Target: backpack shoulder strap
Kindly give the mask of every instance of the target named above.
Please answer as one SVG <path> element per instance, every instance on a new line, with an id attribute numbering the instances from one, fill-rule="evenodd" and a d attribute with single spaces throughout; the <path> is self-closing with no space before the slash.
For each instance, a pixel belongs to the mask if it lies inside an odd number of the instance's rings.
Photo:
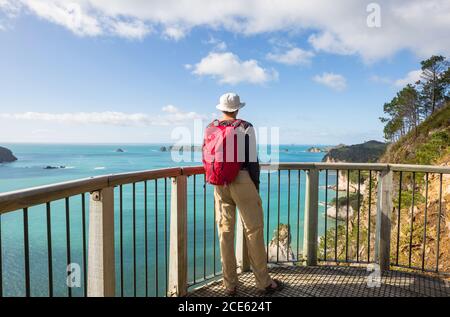
<path id="1" fill-rule="evenodd" d="M 215 127 L 219 126 L 220 121 L 218 119 L 214 119 L 207 127 L 210 127 L 217 126 Z"/>
<path id="2" fill-rule="evenodd" d="M 238 119 L 236 120 L 232 123 L 232 125 L 235 129 L 236 128 L 240 126 L 242 122 L 242 120 Z"/>

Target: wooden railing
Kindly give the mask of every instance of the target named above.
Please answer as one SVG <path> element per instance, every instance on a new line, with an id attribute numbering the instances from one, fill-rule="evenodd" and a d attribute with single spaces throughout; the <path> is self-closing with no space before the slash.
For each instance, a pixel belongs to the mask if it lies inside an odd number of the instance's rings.
<path id="1" fill-rule="evenodd" d="M 306 262 L 306 265 L 317 265 L 319 261 L 334 262 L 353 262 L 349 253 L 349 192 L 350 176 L 352 172 L 358 172 L 358 216 L 356 262 L 364 262 L 360 257 L 359 243 L 360 233 L 360 202 L 359 193 L 361 182 L 360 174 L 363 170 L 369 173 L 369 208 L 367 242 L 367 263 L 377 262 L 382 270 L 386 270 L 393 266 L 401 266 L 398 262 L 392 263 L 391 238 L 393 234 L 391 223 L 393 218 L 394 173 L 411 173 L 425 173 L 428 189 L 428 174 L 440 175 L 441 194 L 440 198 L 439 223 L 442 215 L 442 175 L 450 175 L 450 167 L 385 164 L 321 163 L 283 163 L 275 165 L 261 165 L 267 172 L 268 187 L 263 194 L 267 200 L 266 215 L 270 223 L 270 176 L 272 172 L 278 173 L 278 222 L 276 228 L 280 227 L 280 173 L 287 173 L 288 224 L 291 220 L 290 210 L 293 199 L 297 200 L 297 251 L 294 259 L 286 259 L 292 262 Z M 30 265 L 29 252 L 28 211 L 33 206 L 45 204 L 47 208 L 47 226 L 49 278 L 49 296 L 53 295 L 51 243 L 50 203 L 65 198 L 66 221 L 68 232 L 70 228 L 70 213 L 69 198 L 81 195 L 83 203 L 83 217 L 85 216 L 84 196 L 89 193 L 89 208 L 88 243 L 83 242 L 84 270 L 88 277 L 83 279 L 86 286 L 85 296 L 113 296 L 117 294 L 116 288 L 115 227 L 115 202 L 114 188 L 120 188 L 120 216 L 122 216 L 122 185 L 133 184 L 133 218 L 136 212 L 135 197 L 135 184 L 141 182 L 145 183 L 145 194 L 148 181 L 155 181 L 155 197 L 156 211 L 158 202 L 157 181 L 161 179 L 171 180 L 170 204 L 170 227 L 165 226 L 165 234 L 170 231 L 170 241 L 166 257 L 167 283 L 166 296 L 185 296 L 188 291 L 188 214 L 188 177 L 194 177 L 194 210 L 195 208 L 195 176 L 205 174 L 202 166 L 172 168 L 102 176 L 4 193 L 0 193 L 0 215 L 22 209 L 24 224 L 25 295 L 30 297 Z M 328 186 L 329 172 L 336 171 L 336 215 L 334 248 L 327 243 L 327 215 L 325 215 L 325 241 L 324 254 L 321 259 L 318 245 L 319 233 L 319 186 L 325 175 L 325 213 L 328 207 Z M 338 215 L 339 189 L 338 178 L 340 172 L 347 173 L 347 208 L 345 250 L 345 257 L 341 259 L 338 254 Z M 237 258 L 241 271 L 247 271 L 249 267 L 242 225 L 238 226 L 237 241 Z M 301 172 L 305 175 L 303 246 L 301 257 L 299 252 L 300 238 Z M 376 224 L 374 246 L 372 243 L 370 210 L 372 203 L 372 175 L 376 184 Z M 291 172 L 298 172 L 297 197 L 291 197 Z M 2 262 L 1 217 L 0 219 L 0 296 L 2 296 L 3 280 Z M 121 286 L 123 294 L 122 217 L 120 219 Z M 134 295 L 136 295 L 136 246 L 134 237 Z M 70 264 L 70 231 L 67 235 L 68 256 L 67 263 Z M 204 189 L 204 217 L 202 221 L 206 222 L 206 189 Z M 197 283 L 195 269 L 195 242 L 194 244 L 194 277 L 192 286 Z M 86 219 L 83 219 L 83 238 L 86 237 Z M 204 235 L 204 257 L 206 257 L 206 229 Z M 269 222 L 267 228 L 266 241 L 270 240 Z M 374 259 L 369 256 L 372 246 L 375 251 Z M 145 258 L 145 270 L 147 279 L 147 252 Z M 158 273 L 156 273 L 156 286 L 158 290 Z M 147 248 L 147 222 L 145 230 Z M 409 268 L 415 269 L 410 260 Z M 217 276 L 214 262 L 214 272 L 213 277 Z M 440 239 L 440 227 L 436 241 Z M 145 212 L 147 212 L 147 201 L 145 201 Z M 330 252 L 335 254 L 334 258 L 329 256 Z M 149 285 L 145 285 L 146 296 Z M 135 217 L 132 223 L 135 231 Z M 156 226 L 156 240 L 159 234 Z M 440 271 L 438 265 L 433 271 Z M 439 241 L 437 245 L 439 257 Z M 70 297 L 71 291 L 69 287 L 68 292 Z"/>

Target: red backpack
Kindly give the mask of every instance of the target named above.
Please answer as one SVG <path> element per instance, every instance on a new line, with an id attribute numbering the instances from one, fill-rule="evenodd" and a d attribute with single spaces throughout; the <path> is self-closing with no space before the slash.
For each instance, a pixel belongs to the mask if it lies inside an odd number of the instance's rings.
<path id="1" fill-rule="evenodd" d="M 242 121 L 240 120 L 236 120 L 230 125 L 220 125 L 219 120 L 215 120 L 206 128 L 203 146 L 203 163 L 207 182 L 214 185 L 225 185 L 234 181 L 240 171 L 242 163 L 238 161 L 238 144 L 235 130 L 239 127 Z M 228 150 L 234 150 L 232 160 L 227 153 L 227 142 L 232 142 L 233 147 Z M 229 139 L 234 138 L 234 140 Z"/>

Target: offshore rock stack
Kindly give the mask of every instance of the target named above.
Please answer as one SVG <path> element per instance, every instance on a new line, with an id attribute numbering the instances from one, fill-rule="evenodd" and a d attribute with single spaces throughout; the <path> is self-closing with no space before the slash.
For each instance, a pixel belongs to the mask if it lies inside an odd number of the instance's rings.
<path id="1" fill-rule="evenodd" d="M 6 148 L 2 147 L 0 147 L 0 163 L 8 163 L 16 161 L 18 159 L 13 155 L 12 151 Z"/>
<path id="2" fill-rule="evenodd" d="M 275 262 L 280 261 L 278 262 L 289 261 L 295 261 L 295 257 L 291 247 L 291 239 L 290 226 L 286 224 L 279 224 L 278 229 L 274 231 L 273 237 L 269 244 L 268 251 L 268 257 L 270 262 Z"/>

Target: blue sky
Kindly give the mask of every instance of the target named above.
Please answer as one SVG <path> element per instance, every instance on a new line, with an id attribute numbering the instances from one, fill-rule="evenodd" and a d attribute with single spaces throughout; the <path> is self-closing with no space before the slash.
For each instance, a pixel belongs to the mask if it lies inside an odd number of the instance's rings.
<path id="1" fill-rule="evenodd" d="M 328 1 L 328 9 L 301 7 L 297 10 L 311 10 L 308 16 L 293 16 L 287 11 L 273 12 L 265 5 L 252 4 L 259 15 L 247 14 L 249 7 L 241 8 L 233 0 L 221 17 L 214 6 L 203 6 L 201 1 L 190 1 L 192 7 L 199 6 L 194 18 L 178 7 L 151 1 L 155 7 L 149 7 L 141 1 L 130 1 L 128 5 L 112 0 L 109 7 L 96 0 L 70 1 L 20 1 L 0 0 L 0 142 L 90 142 L 135 143 L 170 142 L 172 127 L 185 126 L 191 129 L 194 119 L 210 120 L 216 112 L 215 107 L 221 94 L 230 91 L 237 92 L 247 104 L 240 115 L 258 127 L 280 127 L 280 143 L 313 144 L 357 143 L 373 139 L 382 140 L 382 126 L 378 119 L 382 114 L 383 103 L 390 100 L 403 85 L 417 78 L 420 60 L 432 54 L 449 55 L 448 24 L 444 19 L 426 27 L 419 25 L 420 14 L 434 13 L 449 17 L 449 6 L 442 1 L 432 1 L 436 6 L 431 7 L 416 1 L 403 2 L 400 8 L 379 0 L 381 26 L 375 28 L 364 25 L 368 14 L 365 2 L 348 1 L 345 12 Z M 286 5 L 307 5 L 302 1 L 285 1 Z M 160 8 L 161 14 L 154 17 L 152 8 Z M 322 20 L 327 13 L 332 21 Z M 206 16 L 214 16 L 214 20 L 204 20 Z M 410 11 L 398 13 L 398 8 Z M 428 34 L 432 29 L 435 38 Z"/>

